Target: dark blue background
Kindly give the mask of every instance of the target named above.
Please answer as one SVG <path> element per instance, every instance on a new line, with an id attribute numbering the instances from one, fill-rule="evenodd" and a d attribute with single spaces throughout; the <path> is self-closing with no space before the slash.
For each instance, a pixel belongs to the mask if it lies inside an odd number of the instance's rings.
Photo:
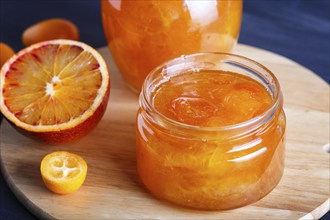
<path id="1" fill-rule="evenodd" d="M 310 69 L 326 81 L 330 82 L 329 44 L 330 40 L 329 32 L 330 26 L 330 0 L 245 0 L 244 5 L 243 20 L 239 42 L 272 51 L 287 57 Z M 21 35 L 25 28 L 36 22 L 49 18 L 57 17 L 66 18 L 74 22 L 80 28 L 80 40 L 96 48 L 106 45 L 102 27 L 100 12 L 100 5 L 98 0 L 27 0 L 0 0 L 0 41 L 4 42 L 10 45 L 17 51 L 23 48 L 21 41 Z M 9 189 L 1 174 L 0 177 L 0 219 L 36 219 L 33 215 L 22 206 Z M 329 213 L 322 219 L 330 219 Z"/>

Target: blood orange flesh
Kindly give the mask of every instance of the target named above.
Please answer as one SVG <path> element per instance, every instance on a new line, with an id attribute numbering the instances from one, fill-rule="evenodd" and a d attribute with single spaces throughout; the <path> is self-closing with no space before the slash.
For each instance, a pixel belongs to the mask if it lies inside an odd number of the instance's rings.
<path id="1" fill-rule="evenodd" d="M 96 125 L 103 115 L 108 100 L 110 79 L 106 65 L 102 57 L 92 48 L 80 42 L 68 40 L 55 40 L 39 43 L 31 46 L 21 51 L 13 57 L 5 64 L 1 70 L 1 111 L 8 120 L 21 129 L 30 133 L 37 133 L 45 138 L 41 138 L 48 142 L 55 142 L 51 140 L 47 141 L 45 136 L 54 136 L 61 139 L 61 136 L 74 140 L 78 139 L 85 135 Z M 88 123 L 82 126 L 87 120 L 94 123 Z"/>

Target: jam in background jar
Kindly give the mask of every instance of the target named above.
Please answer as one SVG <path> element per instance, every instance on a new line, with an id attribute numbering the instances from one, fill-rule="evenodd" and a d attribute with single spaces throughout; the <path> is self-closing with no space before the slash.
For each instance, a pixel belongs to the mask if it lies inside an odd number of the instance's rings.
<path id="1" fill-rule="evenodd" d="M 188 54 L 200 52 L 230 52 L 237 41 L 239 35 L 242 12 L 242 0 L 210 0 L 206 1 L 200 0 L 172 0 L 168 1 L 150 0 L 143 1 L 129 0 L 101 0 L 102 17 L 104 30 L 107 42 L 113 57 L 123 77 L 129 86 L 135 90 L 140 91 L 143 82 L 148 73 L 157 66 L 164 62 L 184 54 Z"/>
<path id="2" fill-rule="evenodd" d="M 162 65 L 153 70 L 146 79 L 140 95 L 140 108 L 138 112 L 136 128 L 137 136 L 137 168 L 139 176 L 142 182 L 151 193 L 157 197 L 183 206 L 200 209 L 211 210 L 232 209 L 255 202 L 269 193 L 279 182 L 283 173 L 284 165 L 285 137 L 286 124 L 281 91 L 278 81 L 270 71 L 255 61 L 236 55 L 220 53 L 202 53 L 177 58 Z"/>

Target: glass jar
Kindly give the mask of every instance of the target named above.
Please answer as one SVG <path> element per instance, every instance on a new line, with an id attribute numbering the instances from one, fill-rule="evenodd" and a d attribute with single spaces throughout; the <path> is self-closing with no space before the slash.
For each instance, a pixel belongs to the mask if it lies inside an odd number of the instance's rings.
<path id="1" fill-rule="evenodd" d="M 221 53 L 201 53 L 181 57 L 160 65 L 149 74 L 144 83 L 139 100 L 140 107 L 137 116 L 136 132 L 137 168 L 139 176 L 142 182 L 151 193 L 157 197 L 183 206 L 200 209 L 213 210 L 232 209 L 252 203 L 267 195 L 279 182 L 283 173 L 284 165 L 285 139 L 286 120 L 283 108 L 283 100 L 279 83 L 273 73 L 259 63 L 241 56 Z M 190 71 L 199 71 L 202 70 L 221 70 L 243 75 L 258 82 L 267 89 L 271 97 L 270 107 L 260 114 L 242 123 L 219 127 L 203 127 L 181 123 L 166 117 L 155 109 L 153 101 L 158 88 L 171 78 Z"/>
<path id="2" fill-rule="evenodd" d="M 171 0 L 167 1 L 151 0 L 142 1 L 130 0 L 101 0 L 101 6 L 103 25 L 107 42 L 113 57 L 124 79 L 130 87 L 139 92 L 143 82 L 148 73 L 154 68 L 164 62 L 184 54 L 203 52 L 230 52 L 237 41 L 240 29 L 242 10 L 242 0 L 210 0 L 206 1 L 200 0 Z"/>

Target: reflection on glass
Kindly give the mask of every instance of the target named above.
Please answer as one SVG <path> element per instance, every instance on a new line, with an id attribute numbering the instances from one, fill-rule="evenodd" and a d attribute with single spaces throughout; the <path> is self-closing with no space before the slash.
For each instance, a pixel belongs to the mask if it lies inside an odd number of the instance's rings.
<path id="1" fill-rule="evenodd" d="M 217 1 L 215 0 L 206 1 L 198 0 L 197 1 L 185 0 L 185 4 L 186 4 L 190 14 L 192 22 L 199 23 L 197 24 L 203 25 L 207 25 L 218 19 Z"/>

